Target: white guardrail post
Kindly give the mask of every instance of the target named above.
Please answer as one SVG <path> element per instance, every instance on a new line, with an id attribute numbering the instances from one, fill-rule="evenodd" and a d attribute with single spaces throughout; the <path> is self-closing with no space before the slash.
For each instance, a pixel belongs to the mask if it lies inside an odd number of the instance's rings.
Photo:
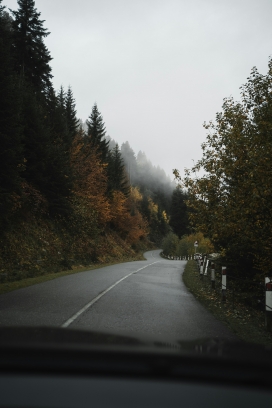
<path id="1" fill-rule="evenodd" d="M 227 281 L 227 268 L 223 266 L 222 267 L 222 301 L 224 302 L 226 301 L 226 297 Z"/>
<path id="2" fill-rule="evenodd" d="M 215 288 L 215 265 L 213 262 L 211 265 L 211 287 L 214 288 Z"/>
<path id="3" fill-rule="evenodd" d="M 200 263 L 200 277 L 202 280 L 203 276 L 203 260 L 201 260 Z"/>
<path id="4" fill-rule="evenodd" d="M 204 276 L 207 276 L 208 275 L 208 271 L 209 261 L 207 258 L 206 262 L 204 274 Z"/>
<path id="5" fill-rule="evenodd" d="M 267 329 L 267 330 L 271 331 L 272 327 L 272 278 L 266 277 L 265 278 L 265 325 Z"/>

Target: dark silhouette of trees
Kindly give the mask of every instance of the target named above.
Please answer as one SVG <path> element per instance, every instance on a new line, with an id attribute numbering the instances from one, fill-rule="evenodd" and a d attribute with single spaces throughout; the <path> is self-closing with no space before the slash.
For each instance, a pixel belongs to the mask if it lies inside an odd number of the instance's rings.
<path id="1" fill-rule="evenodd" d="M 107 162 L 109 150 L 108 146 L 109 142 L 105 139 L 106 133 L 106 128 L 104 123 L 103 118 L 97 107 L 97 104 L 95 103 L 92 109 L 92 111 L 87 121 L 88 132 L 87 130 L 88 142 L 92 148 L 96 148 L 99 155 L 100 155 L 103 162 Z"/>
<path id="2" fill-rule="evenodd" d="M 44 20 L 40 20 L 40 14 L 35 7 L 35 3 L 34 0 L 18 0 L 18 5 L 19 7 L 17 11 L 10 10 L 14 18 L 12 25 L 13 31 L 13 46 L 15 62 L 15 69 L 22 79 L 33 85 L 35 89 L 39 89 L 41 93 L 45 93 L 52 87 L 51 80 L 52 76 L 51 72 L 51 68 L 49 64 L 52 59 L 48 50 L 44 43 L 43 39 L 50 34 L 43 26 Z"/>
<path id="3" fill-rule="evenodd" d="M 11 53 L 12 42 L 11 35 L 11 19 L 5 9 L 1 4 L 3 0 L 0 0 L 0 229 L 8 226 L 7 218 L 9 213 L 13 210 L 21 190 L 21 180 L 20 176 L 25 164 L 23 157 L 22 135 L 21 114 L 19 83 L 18 79 L 13 70 L 13 65 Z"/>
<path id="4" fill-rule="evenodd" d="M 175 234 L 180 238 L 184 235 L 188 234 L 189 230 L 188 229 L 189 224 L 187 206 L 185 202 L 187 198 L 186 194 L 179 188 L 178 188 L 173 191 L 171 200 L 170 215 L 170 220 L 169 224 L 172 228 Z"/>
<path id="5" fill-rule="evenodd" d="M 125 166 L 121 154 L 118 144 L 116 144 L 115 148 L 109 152 L 108 159 L 107 176 L 108 174 L 108 189 L 109 195 L 114 190 L 123 192 L 126 197 L 130 194 L 130 187 L 125 169 Z"/>

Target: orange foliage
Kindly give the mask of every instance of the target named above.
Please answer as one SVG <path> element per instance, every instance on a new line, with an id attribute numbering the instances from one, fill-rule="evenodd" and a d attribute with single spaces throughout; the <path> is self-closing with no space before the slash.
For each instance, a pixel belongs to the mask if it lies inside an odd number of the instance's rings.
<path id="1" fill-rule="evenodd" d="M 91 148 L 89 144 L 84 142 L 84 138 L 79 134 L 74 140 L 71 153 L 71 161 L 73 172 L 75 178 L 74 183 L 74 193 L 76 197 L 84 207 L 85 211 L 89 211 L 91 215 L 94 211 L 96 212 L 98 221 L 100 225 L 104 225 L 109 222 L 111 217 L 110 210 L 110 205 L 106 196 L 107 182 L 106 172 L 105 171 L 106 165 L 102 163 L 94 148 Z"/>
<path id="2" fill-rule="evenodd" d="M 127 242 L 131 244 L 135 244 L 140 239 L 145 237 L 148 233 L 148 223 L 143 218 L 137 207 L 135 195 L 132 188 L 131 194 L 127 199 L 122 192 L 118 191 L 114 191 L 112 197 L 111 204 L 112 224 L 114 227 Z"/>

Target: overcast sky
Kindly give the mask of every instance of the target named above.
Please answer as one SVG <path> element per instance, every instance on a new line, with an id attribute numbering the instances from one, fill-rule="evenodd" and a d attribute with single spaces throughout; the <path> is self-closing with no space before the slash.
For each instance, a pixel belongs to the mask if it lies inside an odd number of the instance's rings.
<path id="1" fill-rule="evenodd" d="M 246 82 L 253 65 L 264 75 L 267 71 L 268 58 L 272 53 L 272 0 L 97 0 L 35 0 L 36 7 L 45 21 L 44 26 L 52 33 L 44 40 L 52 56 L 53 82 L 55 89 L 71 86 L 76 100 L 78 117 L 85 121 L 88 117 L 95 101 L 103 116 L 108 134 L 120 144 L 128 140 L 135 153 L 143 150 L 154 165 L 160 165 L 171 177 L 173 167 L 183 171 L 184 167 L 191 167 L 201 156 L 201 143 L 205 142 L 206 132 L 202 126 L 203 122 L 215 118 L 216 112 L 220 112 L 224 97 L 233 96 L 237 101 L 240 97 L 239 87 Z M 17 0 L 3 0 L 3 4 L 12 9 L 17 9 Z"/>

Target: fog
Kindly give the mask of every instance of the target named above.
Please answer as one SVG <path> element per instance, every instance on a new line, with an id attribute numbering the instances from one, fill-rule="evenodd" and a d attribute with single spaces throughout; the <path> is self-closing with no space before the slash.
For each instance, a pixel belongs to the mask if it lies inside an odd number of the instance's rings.
<path id="1" fill-rule="evenodd" d="M 109 134 L 121 146 L 127 140 L 136 152 L 144 151 L 153 164 L 162 168 L 169 174 L 176 168 L 192 167 L 194 161 L 201 157 L 201 143 L 205 142 L 206 132 L 202 126 L 203 122 L 213 119 L 222 106 L 223 98 L 233 95 L 234 99 L 239 100 L 239 87 L 246 81 L 253 66 L 257 66 L 261 73 L 266 73 L 268 59 L 271 52 L 272 25 L 272 0 L 189 0 L 101 0 L 97 1 L 87 0 L 36 0 L 36 7 L 45 21 L 44 26 L 52 33 L 44 40 L 52 56 L 53 84 L 57 90 L 62 84 L 66 90 L 70 84 L 76 100 L 78 115 L 84 122 L 90 114 L 92 106 L 96 101 L 104 118 Z M 17 10 L 17 0 L 4 0 L 2 4 Z"/>

